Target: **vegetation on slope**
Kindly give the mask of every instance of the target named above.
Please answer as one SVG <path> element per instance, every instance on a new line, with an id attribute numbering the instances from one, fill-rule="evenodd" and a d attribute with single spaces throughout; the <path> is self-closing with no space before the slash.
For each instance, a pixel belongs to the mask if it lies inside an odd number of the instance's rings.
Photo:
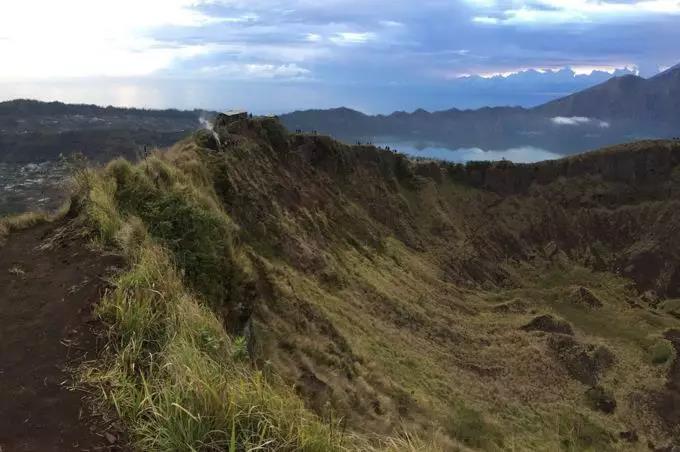
<path id="1" fill-rule="evenodd" d="M 137 165 L 121 160 L 112 162 L 101 171 L 85 170 L 77 174 L 79 189 L 73 202 L 85 211 L 83 218 L 101 245 L 117 247 L 126 255 L 131 267 L 113 282 L 114 289 L 106 295 L 98 307 L 98 313 L 109 326 L 109 348 L 100 365 L 86 369 L 84 380 L 101 388 L 105 398 L 127 424 L 135 446 L 141 450 L 296 450 L 321 451 L 380 448 L 409 449 L 419 444 L 415 438 L 369 441 L 344 432 L 337 421 L 330 419 L 323 422 L 304 407 L 302 400 L 266 368 L 258 370 L 251 365 L 245 337 L 228 335 L 224 325 L 228 317 L 237 322 L 242 315 L 239 306 L 252 290 L 248 260 L 235 245 L 237 228 L 218 204 L 206 174 L 206 167 L 195 152 L 184 149 L 181 153 L 154 156 Z"/>
<path id="2" fill-rule="evenodd" d="M 661 446 L 678 435 L 674 412 L 663 400 L 675 400 L 676 327 L 673 301 L 662 299 L 675 288 L 673 245 L 644 279 L 636 279 L 635 263 L 659 240 L 672 239 L 674 195 L 672 170 L 632 189 L 623 182 L 608 179 L 584 165 L 546 170 L 555 177 L 520 184 L 506 192 L 486 186 L 491 175 L 501 182 L 543 172 L 519 166 L 412 164 L 405 157 L 369 147 L 348 147 L 321 136 L 288 135 L 274 119 L 218 123 L 215 136 L 206 131 L 136 165 L 116 160 L 101 170 L 79 172 L 80 189 L 74 202 L 101 244 L 121 248 L 132 265 L 101 303 L 100 313 L 110 326 L 111 345 L 104 364 L 88 373 L 130 426 L 133 438 L 141 449 L 325 450 L 379 447 L 451 450 L 460 448 L 526 450 L 642 449 L 647 440 Z M 404 431 L 417 431 L 427 445 L 410 435 L 404 440 L 377 440 Z M 643 241 L 636 231 L 650 231 Z"/>
<path id="3" fill-rule="evenodd" d="M 137 445 L 141 450 L 240 450 L 271 446 L 281 450 L 336 450 L 340 443 L 330 426 L 323 425 L 305 410 L 300 401 L 281 388 L 274 389 L 260 372 L 252 370 L 245 359 L 248 355 L 243 341 L 229 337 L 217 317 L 201 299 L 214 301 L 221 289 L 236 281 L 239 264 L 233 256 L 231 222 L 205 191 L 201 193 L 202 184 L 155 156 L 137 167 L 125 161 L 113 161 L 103 172 L 84 172 L 80 176 L 87 216 L 103 244 L 118 246 L 128 257 L 132 268 L 115 281 L 115 289 L 105 297 L 99 307 L 100 316 L 110 325 L 111 349 L 104 366 L 90 371 L 87 380 L 100 384 L 122 418 L 128 422 Z M 184 279 L 175 265 L 175 259 L 184 271 Z M 186 280 L 197 290 L 193 294 L 185 284 Z M 171 254 L 165 248 L 178 251 Z"/>

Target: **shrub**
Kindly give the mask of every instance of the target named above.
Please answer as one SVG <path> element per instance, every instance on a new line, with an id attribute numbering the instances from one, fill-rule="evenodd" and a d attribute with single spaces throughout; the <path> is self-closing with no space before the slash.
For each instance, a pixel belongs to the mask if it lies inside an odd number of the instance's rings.
<path id="1" fill-rule="evenodd" d="M 648 353 L 649 360 L 656 365 L 661 365 L 667 363 L 672 357 L 674 353 L 672 345 L 666 340 L 659 339 L 649 348 Z"/>
<path id="2" fill-rule="evenodd" d="M 288 140 L 288 133 L 284 126 L 275 118 L 265 118 L 260 121 L 262 128 L 262 138 L 271 144 L 274 149 L 278 151 L 283 151 L 287 148 Z"/>
<path id="3" fill-rule="evenodd" d="M 90 215 L 95 218 L 102 237 L 107 242 L 111 242 L 116 232 L 121 229 L 123 218 L 138 217 L 151 235 L 171 251 L 175 260 L 192 288 L 196 290 L 215 306 L 225 305 L 237 298 L 243 285 L 247 286 L 249 277 L 244 265 L 233 251 L 233 236 L 236 232 L 236 228 L 214 199 L 194 184 L 192 178 L 183 174 L 180 169 L 153 156 L 144 162 L 135 166 L 124 160 L 113 161 L 107 168 L 102 178 L 94 186 L 91 197 L 92 207 Z"/>

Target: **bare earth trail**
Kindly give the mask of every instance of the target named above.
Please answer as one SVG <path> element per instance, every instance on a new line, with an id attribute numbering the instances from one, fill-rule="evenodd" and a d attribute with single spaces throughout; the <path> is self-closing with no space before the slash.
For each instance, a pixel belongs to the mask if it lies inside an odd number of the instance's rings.
<path id="1" fill-rule="evenodd" d="M 103 256 L 88 249 L 83 239 L 68 237 L 61 225 L 47 224 L 11 234 L 4 246 L 0 246 L 0 452 L 33 451 L 109 450 L 114 439 L 101 425 L 96 427 L 83 401 L 84 393 L 67 389 L 72 377 L 65 368 L 95 356 L 96 337 L 93 331 L 92 306 L 99 298 L 105 284 L 103 279 L 121 260 L 113 256 Z"/>

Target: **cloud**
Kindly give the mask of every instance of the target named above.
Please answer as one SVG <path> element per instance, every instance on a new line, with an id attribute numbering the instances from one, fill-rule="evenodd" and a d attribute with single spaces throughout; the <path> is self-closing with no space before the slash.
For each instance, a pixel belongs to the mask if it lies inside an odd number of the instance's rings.
<path id="1" fill-rule="evenodd" d="M 587 117 L 558 117 L 560 116 L 551 118 L 552 122 L 557 125 L 569 125 L 574 126 L 579 125 L 591 123 L 591 119 Z"/>
<path id="2" fill-rule="evenodd" d="M 369 32 L 340 32 L 331 37 L 330 40 L 332 42 L 339 45 L 356 44 L 362 44 L 372 40 L 376 37 L 375 33 Z"/>
<path id="3" fill-rule="evenodd" d="M 523 1 L 511 3 L 512 7 L 499 10 L 499 17 L 478 16 L 473 18 L 475 22 L 487 24 L 516 25 L 532 25 L 544 27 L 556 24 L 628 21 L 640 21 L 644 16 L 667 15 L 680 15 L 680 2 L 673 0 L 609 1 L 581 0 L 535 0 L 533 1 Z M 496 9 L 496 5 L 492 3 L 483 4 L 487 9 Z"/>
<path id="4" fill-rule="evenodd" d="M 483 24 L 487 24 L 494 25 L 499 23 L 502 21 L 499 19 L 494 17 L 484 16 L 476 16 L 472 19 L 474 23 Z"/>
<path id="5" fill-rule="evenodd" d="M 405 25 L 401 22 L 389 20 L 382 20 L 378 22 L 381 26 L 388 27 L 401 27 Z"/>
<path id="6" fill-rule="evenodd" d="M 291 79 L 300 78 L 309 75 L 311 71 L 296 64 L 292 63 L 282 65 L 255 63 L 245 64 L 230 63 L 214 66 L 209 66 L 201 68 L 200 72 L 208 76 L 229 77 L 235 79 L 245 79 L 247 80 L 255 78 L 262 79 L 282 79 L 280 78 Z"/>
<path id="7" fill-rule="evenodd" d="M 601 128 L 609 128 L 611 123 L 593 118 L 576 116 L 572 117 L 564 117 L 558 116 L 551 118 L 551 122 L 556 125 L 561 126 L 573 126 L 590 125 L 594 125 Z"/>

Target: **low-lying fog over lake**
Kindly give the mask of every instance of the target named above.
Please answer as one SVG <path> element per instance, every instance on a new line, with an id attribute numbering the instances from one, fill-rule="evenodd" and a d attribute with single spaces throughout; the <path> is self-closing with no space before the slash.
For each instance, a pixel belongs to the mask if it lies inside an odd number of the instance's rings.
<path id="1" fill-rule="evenodd" d="M 564 156 L 535 146 L 523 146 L 504 149 L 492 150 L 487 150 L 475 147 L 469 148 L 457 148 L 453 149 L 432 143 L 423 144 L 403 142 L 398 142 L 380 141 L 377 145 L 383 147 L 388 147 L 392 150 L 420 158 L 435 159 L 459 163 L 464 163 L 470 161 L 493 161 L 506 160 L 518 163 L 529 163 L 560 158 Z"/>

